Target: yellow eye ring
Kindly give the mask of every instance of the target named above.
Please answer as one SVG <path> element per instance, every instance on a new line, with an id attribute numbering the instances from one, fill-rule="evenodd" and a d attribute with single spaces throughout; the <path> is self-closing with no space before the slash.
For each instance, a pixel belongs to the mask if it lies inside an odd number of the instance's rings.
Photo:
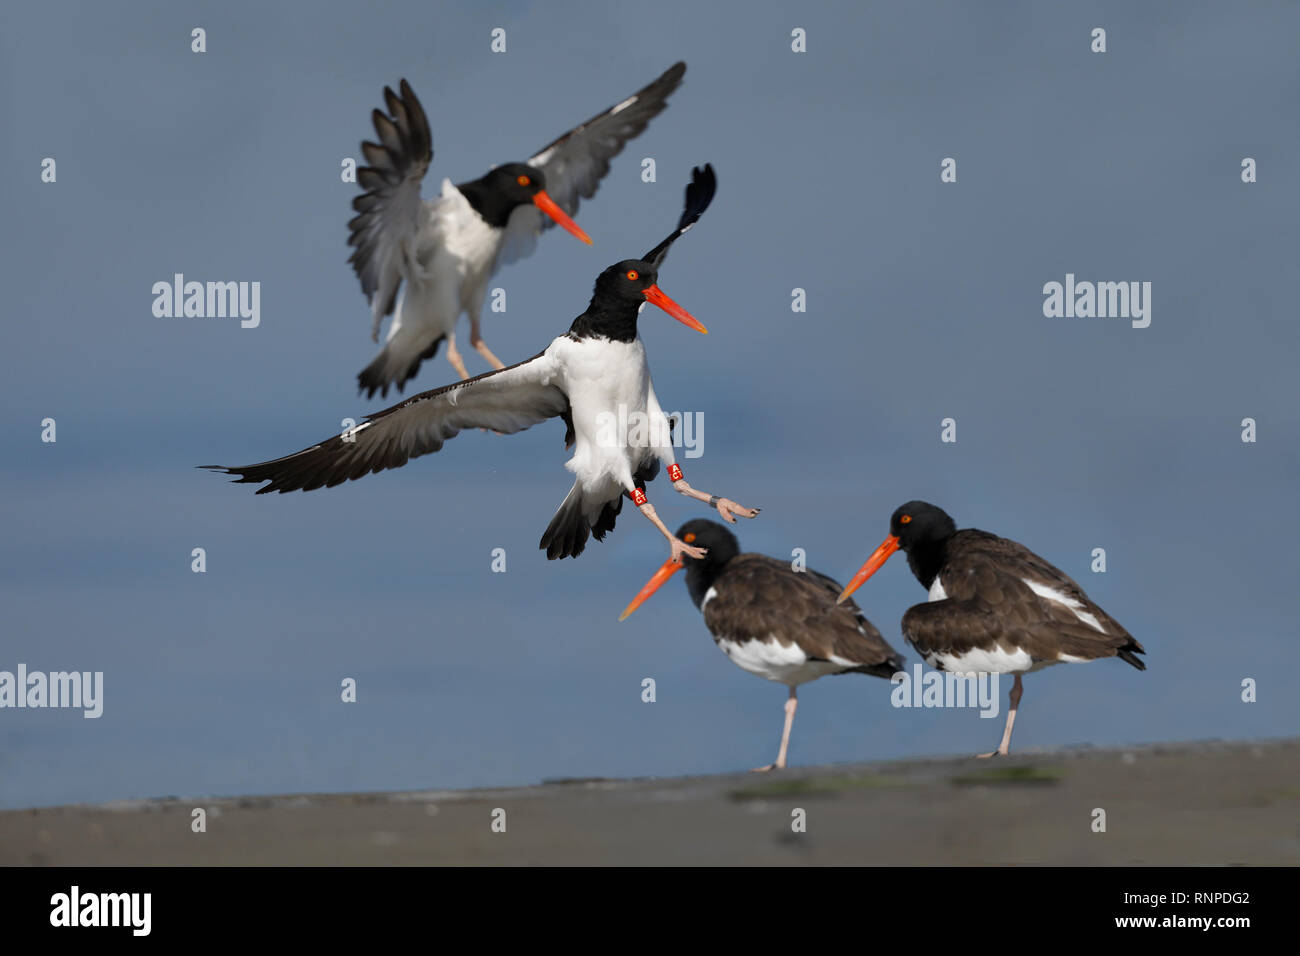
<path id="1" fill-rule="evenodd" d="M 530 178 L 526 175 L 521 175 L 517 177 L 517 181 L 518 185 L 523 186 L 528 186 L 531 182 Z"/>
<path id="2" fill-rule="evenodd" d="M 900 523 L 905 524 L 909 523 L 913 519 L 908 515 L 904 515 L 900 517 Z"/>
<path id="3" fill-rule="evenodd" d="M 626 273 L 627 279 L 634 281 L 638 279 L 640 274 L 635 270 L 630 270 Z"/>

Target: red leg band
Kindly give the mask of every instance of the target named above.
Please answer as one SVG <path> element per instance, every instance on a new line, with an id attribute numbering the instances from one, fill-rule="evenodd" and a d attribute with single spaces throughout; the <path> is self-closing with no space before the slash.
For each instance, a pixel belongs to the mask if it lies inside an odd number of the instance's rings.
<path id="1" fill-rule="evenodd" d="M 632 493 L 632 499 L 635 505 L 638 507 L 645 505 L 648 500 L 644 490 L 640 488 L 635 488 Z"/>
<path id="2" fill-rule="evenodd" d="M 675 463 L 668 466 L 668 475 L 671 481 L 675 482 L 683 480 L 683 472 L 679 465 Z"/>

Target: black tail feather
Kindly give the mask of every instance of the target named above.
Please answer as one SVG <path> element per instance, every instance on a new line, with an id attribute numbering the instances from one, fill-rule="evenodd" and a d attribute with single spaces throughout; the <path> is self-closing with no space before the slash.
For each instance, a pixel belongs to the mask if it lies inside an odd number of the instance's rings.
<path id="1" fill-rule="evenodd" d="M 1134 654 L 1145 653 L 1140 644 L 1134 641 L 1130 644 L 1122 648 L 1117 652 L 1117 656 L 1122 660 L 1139 670 L 1146 670 L 1146 664 Z"/>
<path id="2" fill-rule="evenodd" d="M 390 371 L 386 348 L 364 369 L 357 375 L 359 392 L 365 393 L 365 398 L 373 398 L 377 390 L 383 399 L 387 397 L 390 386 L 395 386 L 399 393 L 403 392 L 405 383 L 416 375 L 423 361 L 435 357 L 439 347 L 445 336 L 439 336 L 419 355 L 414 359 L 404 371 L 397 373 Z"/>
<path id="3" fill-rule="evenodd" d="M 552 560 L 578 556 L 584 551 L 589 534 L 589 530 L 582 506 L 582 497 L 580 492 L 575 486 L 555 514 L 543 535 L 538 548 L 546 550 L 548 560 Z M 603 537 L 603 531 L 597 538 Z"/>

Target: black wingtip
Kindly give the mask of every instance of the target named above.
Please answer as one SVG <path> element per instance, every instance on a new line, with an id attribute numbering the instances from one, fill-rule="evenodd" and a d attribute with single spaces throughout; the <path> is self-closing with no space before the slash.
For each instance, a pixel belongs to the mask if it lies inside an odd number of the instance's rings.
<path id="1" fill-rule="evenodd" d="M 684 209 L 678 225 L 678 230 L 683 230 L 697 221 L 707 209 L 716 194 L 717 182 L 716 175 L 711 163 L 707 163 L 702 167 L 695 167 L 692 171 L 692 180 L 686 188 Z"/>
<path id="2" fill-rule="evenodd" d="M 676 230 L 642 258 L 652 263 L 657 267 L 663 262 L 671 245 L 698 221 L 714 199 L 717 187 L 717 176 L 710 162 L 703 166 L 693 168 L 691 182 L 686 186 L 683 210 Z"/>

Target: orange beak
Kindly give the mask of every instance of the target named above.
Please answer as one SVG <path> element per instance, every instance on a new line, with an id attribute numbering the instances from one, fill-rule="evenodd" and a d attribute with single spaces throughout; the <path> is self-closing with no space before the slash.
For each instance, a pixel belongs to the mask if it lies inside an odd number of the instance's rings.
<path id="1" fill-rule="evenodd" d="M 647 301 L 657 306 L 687 326 L 703 334 L 708 334 L 708 329 L 683 308 L 670 298 L 656 284 L 650 286 L 643 292 Z"/>
<path id="2" fill-rule="evenodd" d="M 875 550 L 862 567 L 854 576 L 838 597 L 837 604 L 842 603 L 882 566 L 888 559 L 901 545 L 898 537 L 891 535 Z"/>
<path id="3" fill-rule="evenodd" d="M 681 563 L 670 559 L 657 571 L 625 609 L 619 617 L 620 622 L 626 619 L 678 571 L 685 566 Z"/>
<path id="4" fill-rule="evenodd" d="M 589 245 L 593 244 L 593 240 L 554 202 L 544 190 L 540 190 L 533 196 L 533 201 L 536 206 L 549 216 L 559 225 L 585 243 Z"/>

